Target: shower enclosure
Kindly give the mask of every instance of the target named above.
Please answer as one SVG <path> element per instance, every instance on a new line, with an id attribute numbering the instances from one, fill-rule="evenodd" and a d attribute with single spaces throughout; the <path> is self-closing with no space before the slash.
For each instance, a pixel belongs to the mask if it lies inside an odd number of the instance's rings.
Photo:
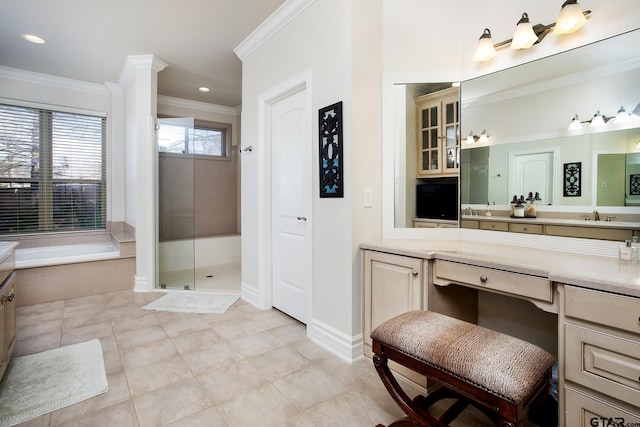
<path id="1" fill-rule="evenodd" d="M 195 142 L 194 118 L 166 118 L 158 120 L 157 145 L 157 204 L 156 208 L 157 218 L 156 266 L 157 288 L 166 289 L 195 290 L 195 221 L 194 208 L 195 196 L 194 151 L 192 146 Z"/>
<path id="2" fill-rule="evenodd" d="M 240 293 L 240 237 L 238 233 L 238 185 L 237 150 L 232 150 L 230 136 L 231 128 L 229 124 L 185 118 L 162 118 L 158 120 L 157 145 L 157 233 L 156 288 L 172 290 L 194 290 L 210 292 Z"/>

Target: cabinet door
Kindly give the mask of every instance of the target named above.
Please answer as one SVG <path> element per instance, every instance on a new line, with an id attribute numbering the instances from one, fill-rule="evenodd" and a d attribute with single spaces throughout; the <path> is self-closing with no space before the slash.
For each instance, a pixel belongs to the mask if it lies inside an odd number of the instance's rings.
<path id="1" fill-rule="evenodd" d="M 441 133 L 440 135 L 441 113 L 441 102 L 437 100 L 430 102 L 417 105 L 417 119 L 418 133 L 417 138 L 418 154 L 418 175 L 421 176 L 440 173 L 442 169 L 440 161 L 441 156 L 440 145 Z"/>
<path id="2" fill-rule="evenodd" d="M 413 310 L 422 309 L 422 276 L 423 260 L 414 258 L 371 251 L 365 251 L 365 305 L 364 309 L 365 315 L 365 335 L 364 340 L 366 344 L 371 345 L 370 335 L 372 330 L 385 321 L 397 315 Z"/>
<path id="3" fill-rule="evenodd" d="M 627 426 L 640 424 L 640 415 L 631 411 L 582 392 L 566 386 L 566 427 L 616 426 Z"/>
<path id="4" fill-rule="evenodd" d="M 442 146 L 442 172 L 445 174 L 454 174 L 458 172 L 460 159 L 460 140 L 459 117 L 459 105 L 458 94 L 443 99 L 441 108 L 442 110 L 442 122 L 441 126 L 442 132 L 441 139 L 443 143 Z"/>
<path id="5" fill-rule="evenodd" d="M 5 307 L 3 295 L 4 294 L 0 293 L 0 377 L 1 379 L 7 367 L 8 363 L 8 358 L 5 349 Z"/>
<path id="6" fill-rule="evenodd" d="M 15 346 L 16 336 L 16 318 L 15 309 L 16 305 L 15 296 L 15 273 L 12 273 L 6 281 L 5 290 L 3 293 L 4 319 L 4 345 L 3 347 L 6 351 L 6 356 L 7 362 L 10 360 Z"/>

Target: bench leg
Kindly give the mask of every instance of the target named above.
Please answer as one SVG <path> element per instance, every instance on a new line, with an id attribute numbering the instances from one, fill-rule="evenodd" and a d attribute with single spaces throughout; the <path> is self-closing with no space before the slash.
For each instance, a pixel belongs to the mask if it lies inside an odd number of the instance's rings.
<path id="1" fill-rule="evenodd" d="M 446 427 L 446 425 L 435 418 L 422 409 L 418 399 L 414 401 L 406 394 L 395 378 L 388 366 L 388 358 L 380 354 L 373 354 L 373 360 L 374 366 L 387 390 L 392 397 L 401 408 L 409 417 L 400 419 L 390 425 L 389 427 Z"/>

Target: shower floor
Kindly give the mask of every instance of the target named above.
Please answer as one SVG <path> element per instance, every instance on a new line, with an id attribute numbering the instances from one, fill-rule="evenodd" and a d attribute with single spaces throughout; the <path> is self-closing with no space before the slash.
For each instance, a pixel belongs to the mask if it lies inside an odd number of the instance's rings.
<path id="1" fill-rule="evenodd" d="M 241 283 L 241 274 L 240 263 L 234 263 L 232 264 L 225 264 L 186 270 L 168 271 L 160 272 L 160 285 L 167 289 L 177 289 L 182 290 L 189 289 L 204 292 L 240 293 Z"/>

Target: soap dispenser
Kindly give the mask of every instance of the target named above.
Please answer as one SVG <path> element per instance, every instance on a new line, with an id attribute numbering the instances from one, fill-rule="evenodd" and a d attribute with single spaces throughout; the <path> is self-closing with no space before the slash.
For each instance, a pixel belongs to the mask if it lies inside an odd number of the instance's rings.
<path id="1" fill-rule="evenodd" d="M 637 248 L 632 245 L 632 240 L 625 240 L 625 244 L 619 247 L 619 259 L 622 261 L 630 262 L 634 263 L 637 262 Z"/>

